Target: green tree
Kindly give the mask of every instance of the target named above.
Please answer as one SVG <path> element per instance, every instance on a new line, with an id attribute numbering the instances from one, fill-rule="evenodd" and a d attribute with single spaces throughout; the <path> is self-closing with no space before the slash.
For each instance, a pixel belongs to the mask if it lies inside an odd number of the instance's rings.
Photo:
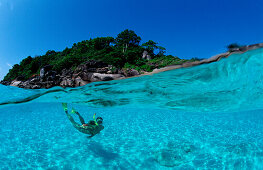
<path id="1" fill-rule="evenodd" d="M 149 53 L 154 54 L 154 50 L 158 48 L 157 43 L 151 40 L 150 40 L 147 42 L 142 44 L 142 48 L 143 46 Z"/>
<path id="2" fill-rule="evenodd" d="M 158 54 L 156 55 L 160 56 L 164 56 L 165 52 L 166 54 L 166 49 L 164 47 L 160 46 L 157 47 L 158 51 Z"/>
<path id="3" fill-rule="evenodd" d="M 71 50 L 71 48 L 70 50 L 67 46 L 61 53 L 62 56 L 66 56 L 66 55 L 70 54 Z"/>
<path id="4" fill-rule="evenodd" d="M 94 43 L 94 48 L 97 50 L 102 50 L 102 49 L 110 47 L 111 43 L 115 42 L 114 41 L 114 38 L 112 37 L 99 37 L 92 40 L 93 45 Z"/>
<path id="5" fill-rule="evenodd" d="M 115 42 L 116 46 L 122 47 L 123 49 L 123 53 L 125 53 L 129 47 L 133 47 L 138 46 L 141 40 L 142 39 L 138 36 L 137 35 L 134 31 L 126 29 L 127 30 L 125 30 L 118 34 L 117 39 L 116 37 Z"/>
<path id="6" fill-rule="evenodd" d="M 8 74 L 4 77 L 4 81 L 9 81 L 13 80 L 17 77 L 18 77 L 20 69 L 20 65 L 19 64 L 15 64 L 12 68 L 12 69 L 9 70 Z"/>
<path id="7" fill-rule="evenodd" d="M 20 62 L 20 66 L 24 67 L 28 65 L 32 62 L 33 58 L 30 56 L 28 56 L 28 57 L 24 59 Z"/>

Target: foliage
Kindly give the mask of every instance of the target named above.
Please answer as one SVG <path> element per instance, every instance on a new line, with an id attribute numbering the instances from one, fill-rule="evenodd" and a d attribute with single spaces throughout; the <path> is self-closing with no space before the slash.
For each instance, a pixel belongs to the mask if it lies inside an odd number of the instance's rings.
<path id="1" fill-rule="evenodd" d="M 139 46 L 139 44 L 141 40 L 142 39 L 138 36 L 137 35 L 134 31 L 126 29 L 127 30 L 125 30 L 117 35 L 117 39 L 116 37 L 115 42 L 116 46 L 124 48 L 123 49 L 123 53 L 125 53 L 129 47 L 134 47 Z"/>
<path id="2" fill-rule="evenodd" d="M 229 44 L 227 47 L 228 51 L 230 51 L 235 48 L 240 48 L 242 46 L 237 43 L 231 43 L 233 44 Z"/>
<path id="3" fill-rule="evenodd" d="M 74 69 L 80 64 L 86 61 L 91 60 L 99 60 L 113 66 L 111 67 L 115 70 L 123 68 L 133 68 L 139 71 L 151 71 L 155 68 L 163 67 L 163 66 L 175 64 L 180 64 L 188 60 L 182 60 L 177 57 L 174 57 L 170 55 L 166 56 L 165 53 L 165 48 L 157 45 L 157 43 L 151 40 L 147 42 L 140 45 L 141 39 L 134 31 L 127 29 L 118 34 L 116 38 L 110 37 L 100 37 L 75 43 L 73 45 L 71 48 L 66 47 L 63 51 L 59 52 L 52 50 L 47 51 L 45 55 L 33 57 L 30 56 L 22 60 L 19 64 L 15 64 L 12 69 L 10 69 L 8 74 L 4 78 L 5 81 L 11 81 L 19 77 L 22 80 L 26 80 L 33 75 L 38 74 L 41 68 L 46 65 L 52 65 L 53 69 L 59 73 L 65 68 L 70 69 Z M 142 55 L 145 50 L 150 54 L 152 60 L 142 59 Z"/>
<path id="4" fill-rule="evenodd" d="M 142 44 L 142 45 L 149 53 L 153 54 L 155 49 L 157 49 L 158 48 L 157 43 L 151 40 L 150 40 L 147 42 Z"/>
<path id="5" fill-rule="evenodd" d="M 153 56 L 155 56 L 154 52 L 157 51 L 158 51 L 157 56 L 163 56 L 165 54 L 166 50 L 165 48 L 161 46 L 157 46 L 158 43 L 155 42 L 151 40 L 150 40 L 147 42 L 142 44 L 142 48 L 143 46 L 147 52 L 148 51 L 149 54 Z"/>

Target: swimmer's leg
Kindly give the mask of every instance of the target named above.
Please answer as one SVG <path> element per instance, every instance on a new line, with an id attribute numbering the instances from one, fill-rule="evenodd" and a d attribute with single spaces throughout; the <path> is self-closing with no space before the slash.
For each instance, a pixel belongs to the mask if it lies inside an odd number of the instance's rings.
<path id="1" fill-rule="evenodd" d="M 73 113 L 77 114 L 81 123 L 81 124 L 85 124 L 84 118 L 78 113 L 80 112 L 77 112 L 73 107 L 72 109 L 72 113 Z"/>
<path id="2" fill-rule="evenodd" d="M 80 125 L 76 122 L 75 121 L 73 117 L 68 113 L 67 104 L 68 103 L 62 103 L 62 106 L 68 118 L 74 127 L 78 129 L 82 126 Z"/>

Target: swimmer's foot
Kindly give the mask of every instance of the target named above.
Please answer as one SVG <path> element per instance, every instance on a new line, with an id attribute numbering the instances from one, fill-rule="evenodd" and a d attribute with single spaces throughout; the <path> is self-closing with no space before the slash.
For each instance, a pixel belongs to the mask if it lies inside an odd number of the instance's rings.
<path id="1" fill-rule="evenodd" d="M 63 106 L 64 111 L 68 111 L 67 104 L 68 103 L 62 103 L 62 108 Z"/>
<path id="2" fill-rule="evenodd" d="M 88 139 L 90 139 L 94 136 L 87 136 Z"/>

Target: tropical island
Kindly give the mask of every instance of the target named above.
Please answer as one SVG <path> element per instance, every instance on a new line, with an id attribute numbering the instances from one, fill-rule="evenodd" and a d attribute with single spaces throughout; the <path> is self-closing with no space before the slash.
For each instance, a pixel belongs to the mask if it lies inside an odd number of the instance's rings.
<path id="1" fill-rule="evenodd" d="M 19 64 L 15 64 L 1 82 L 1 84 L 15 86 L 23 88 L 35 89 L 44 88 L 50 88 L 55 86 L 72 87 L 82 86 L 88 83 L 98 81 L 105 81 L 135 76 L 151 72 L 155 69 L 161 68 L 170 65 L 179 65 L 188 62 L 198 61 L 200 59 L 194 58 L 190 60 L 183 59 L 170 55 L 165 55 L 166 51 L 165 47 L 158 46 L 157 43 L 151 40 L 141 44 L 141 38 L 133 31 L 127 29 L 118 34 L 116 38 L 110 37 L 100 37 L 75 43 L 71 48 L 65 48 L 63 51 L 59 52 L 52 50 L 47 51 L 45 55 L 33 57 L 29 56 L 21 61 Z"/>
<path id="2" fill-rule="evenodd" d="M 65 48 L 63 51 L 59 52 L 52 50 L 47 51 L 45 55 L 33 57 L 29 56 L 21 61 L 18 65 L 16 63 L 0 83 L 4 85 L 16 86 L 22 88 L 32 89 L 49 88 L 56 86 L 67 87 L 74 87 L 83 86 L 91 82 L 102 81 L 106 81 L 150 74 L 184 67 L 188 67 L 217 61 L 223 57 L 227 57 L 233 53 L 240 52 L 244 52 L 250 49 L 258 48 L 263 46 L 263 44 L 258 44 L 247 46 L 241 46 L 235 43 L 228 46 L 228 52 L 217 55 L 207 59 L 203 59 L 193 58 L 189 60 L 183 59 L 170 55 L 165 55 L 166 49 L 155 42 L 151 40 L 141 44 L 141 38 L 133 31 L 127 29 L 118 34 L 116 38 L 110 37 L 100 37 L 75 43 L 71 48 Z"/>

